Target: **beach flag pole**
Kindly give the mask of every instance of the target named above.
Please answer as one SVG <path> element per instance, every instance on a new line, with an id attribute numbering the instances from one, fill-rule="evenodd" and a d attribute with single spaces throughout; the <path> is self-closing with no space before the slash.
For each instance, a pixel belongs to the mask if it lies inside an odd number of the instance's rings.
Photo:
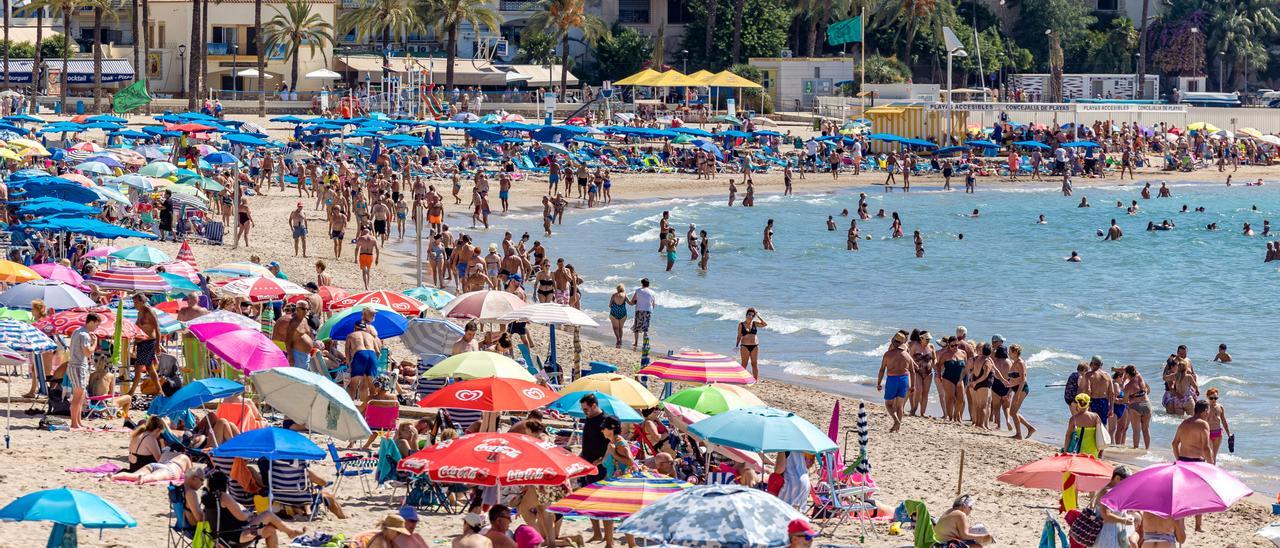
<path id="1" fill-rule="evenodd" d="M 965 458 L 966 454 L 964 449 L 961 449 L 960 454 L 960 458 L 959 471 L 957 483 L 956 494 L 957 497 L 961 495 L 962 489 L 964 468 L 965 464 Z"/>

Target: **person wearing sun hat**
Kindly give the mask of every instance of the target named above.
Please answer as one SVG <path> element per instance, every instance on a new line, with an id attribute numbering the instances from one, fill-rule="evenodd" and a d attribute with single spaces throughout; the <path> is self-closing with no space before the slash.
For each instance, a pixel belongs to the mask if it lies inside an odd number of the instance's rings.
<path id="1" fill-rule="evenodd" d="M 486 524 L 486 519 L 482 514 L 470 512 L 463 514 L 463 530 L 462 534 L 453 538 L 452 543 L 452 548 L 494 548 L 490 539 L 481 533 Z"/>
<path id="2" fill-rule="evenodd" d="M 796 518 L 788 523 L 788 546 L 791 548 L 807 548 L 812 545 L 812 541 L 816 533 L 808 522 L 802 518 Z"/>
<path id="3" fill-rule="evenodd" d="M 390 548 L 404 545 L 401 540 L 401 537 L 413 534 L 406 528 L 405 519 L 397 515 L 388 515 L 379 523 L 379 530 L 375 537 L 370 540 L 367 546 L 370 548 Z"/>
<path id="4" fill-rule="evenodd" d="M 911 385 L 909 372 L 914 365 L 913 359 L 907 350 L 907 344 L 908 334 L 901 330 L 894 335 L 887 351 L 883 356 L 876 383 L 877 390 L 883 390 L 885 405 L 892 421 L 892 425 L 888 432 L 897 432 L 900 427 L 907 395 L 910 393 Z"/>
<path id="5" fill-rule="evenodd" d="M 416 528 L 420 520 L 420 516 L 414 507 L 410 506 L 403 506 L 398 510 L 397 514 L 404 522 L 404 527 L 408 532 L 395 540 L 398 548 L 404 547 L 411 548 L 427 548 L 428 544 L 420 535 L 416 533 Z"/>

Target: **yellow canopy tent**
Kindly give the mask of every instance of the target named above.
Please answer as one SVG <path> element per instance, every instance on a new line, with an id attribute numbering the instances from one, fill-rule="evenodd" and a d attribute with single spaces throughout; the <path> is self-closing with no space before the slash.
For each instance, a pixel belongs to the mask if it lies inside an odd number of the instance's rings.
<path id="1" fill-rule="evenodd" d="M 763 87 L 761 85 L 727 70 L 725 70 L 710 77 L 702 84 L 707 86 L 738 88 L 751 89 L 758 89 Z"/>
<path id="2" fill-rule="evenodd" d="M 716 74 L 704 69 L 702 69 L 694 73 L 689 74 L 688 76 L 702 85 L 706 85 L 706 81 Z"/>
<path id="3" fill-rule="evenodd" d="M 651 69 L 644 69 L 644 70 L 612 83 L 615 85 L 620 85 L 624 86 L 631 85 L 649 85 L 644 81 L 660 75 L 658 72 Z"/>
<path id="4" fill-rule="evenodd" d="M 644 80 L 642 85 L 657 87 L 675 87 L 698 86 L 702 85 L 698 81 L 678 71 L 673 70 L 669 70 L 658 75 Z"/>

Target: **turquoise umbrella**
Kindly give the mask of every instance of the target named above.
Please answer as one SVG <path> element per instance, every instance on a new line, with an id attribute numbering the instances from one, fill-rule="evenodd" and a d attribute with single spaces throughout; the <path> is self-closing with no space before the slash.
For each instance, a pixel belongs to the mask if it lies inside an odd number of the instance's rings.
<path id="1" fill-rule="evenodd" d="M 690 426 L 691 433 L 709 442 L 748 451 L 767 452 L 801 451 L 811 453 L 820 453 L 837 450 L 837 445 L 827 435 L 812 424 L 794 413 L 770 407 L 747 407 L 728 411 L 700 421 Z"/>
<path id="2" fill-rule="evenodd" d="M 144 245 L 137 245 L 126 247 L 111 253 L 109 257 L 129 261 L 139 265 L 148 266 L 172 261 L 172 258 L 162 251 L 153 247 Z"/>
<path id="3" fill-rule="evenodd" d="M 614 416 L 624 423 L 640 423 L 644 420 L 642 416 L 623 401 L 611 395 L 596 391 L 580 391 L 565 394 L 547 407 L 579 419 L 586 417 L 581 409 L 579 401 L 588 394 L 594 394 L 597 399 L 598 405 L 605 414 Z"/>
<path id="4" fill-rule="evenodd" d="M 138 173 L 145 176 L 156 177 L 167 177 L 179 169 L 173 164 L 166 161 L 158 161 L 149 164 L 138 170 Z"/>
<path id="5" fill-rule="evenodd" d="M 185 277 L 165 272 L 157 273 L 163 279 L 169 283 L 172 289 L 169 293 L 176 294 L 203 293 L 202 289 Z"/>
<path id="6" fill-rule="evenodd" d="M 442 308 L 455 298 L 455 296 L 441 289 L 423 286 L 419 286 L 402 292 L 403 294 L 426 304 L 437 310 Z"/>
<path id="7" fill-rule="evenodd" d="M 120 508 L 96 495 L 83 491 L 62 488 L 27 493 L 0 510 L 0 520 L 13 521 L 44 521 L 73 526 L 82 526 L 88 528 L 124 528 L 137 526 L 136 520 Z"/>

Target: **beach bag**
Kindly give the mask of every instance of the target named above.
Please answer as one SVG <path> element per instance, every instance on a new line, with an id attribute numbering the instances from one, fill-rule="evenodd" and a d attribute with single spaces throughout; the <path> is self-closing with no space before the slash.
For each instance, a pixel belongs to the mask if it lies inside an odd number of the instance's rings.
<path id="1" fill-rule="evenodd" d="M 1071 540 L 1085 546 L 1093 546 L 1096 542 L 1103 524 L 1102 517 L 1094 509 L 1088 508 L 1081 511 L 1080 515 L 1070 524 L 1070 532 L 1069 536 Z"/>

